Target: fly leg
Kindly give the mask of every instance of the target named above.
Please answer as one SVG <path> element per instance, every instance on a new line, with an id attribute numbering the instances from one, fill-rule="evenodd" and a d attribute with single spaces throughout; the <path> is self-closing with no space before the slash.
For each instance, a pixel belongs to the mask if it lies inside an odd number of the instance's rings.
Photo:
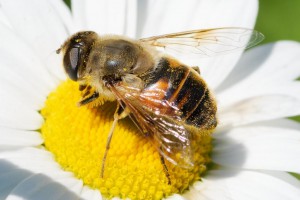
<path id="1" fill-rule="evenodd" d="M 160 159 L 164 169 L 164 171 L 168 180 L 168 185 L 171 185 L 171 181 L 169 172 L 167 167 L 165 161 L 164 157 L 160 154 Z M 160 148 L 162 151 L 161 147 Z"/>
<path id="2" fill-rule="evenodd" d="M 105 163 L 108 152 L 110 148 L 110 144 L 112 139 L 113 133 L 119 119 L 125 118 L 129 113 L 127 109 L 124 106 L 124 108 L 118 104 L 117 107 L 117 108 L 114 114 L 114 120 L 107 138 L 106 147 L 104 155 L 102 161 L 101 174 L 101 178 L 105 177 L 104 176 L 104 173 Z"/>
<path id="3" fill-rule="evenodd" d="M 89 85 L 84 84 L 80 84 L 79 87 L 79 91 L 81 91 L 81 95 L 82 97 L 80 101 L 79 103 L 78 101 L 78 106 L 82 106 L 90 103 L 98 99 L 99 97 L 99 93 L 94 89 L 96 88 L 94 88 Z"/>
<path id="4" fill-rule="evenodd" d="M 80 106 L 85 105 L 95 100 L 99 97 L 99 93 L 98 92 L 94 92 L 92 95 L 82 100 L 77 104 Z"/>

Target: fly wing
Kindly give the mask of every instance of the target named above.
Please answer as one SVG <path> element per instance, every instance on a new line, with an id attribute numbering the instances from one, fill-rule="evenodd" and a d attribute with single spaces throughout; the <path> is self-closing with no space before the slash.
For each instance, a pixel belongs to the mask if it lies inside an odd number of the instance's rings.
<path id="1" fill-rule="evenodd" d="M 264 38 L 263 34 L 255 30 L 245 28 L 231 27 L 224 28 L 206 29 L 189 31 L 157 36 L 141 39 L 139 40 L 150 45 L 155 46 L 164 50 L 168 53 L 172 54 L 176 56 L 185 56 L 191 58 L 208 57 L 225 54 L 239 50 L 243 50 L 251 47 L 261 42 Z"/>
<path id="2" fill-rule="evenodd" d="M 193 150 L 191 147 L 191 134 L 186 129 L 183 122 L 180 119 L 177 108 L 167 102 L 152 99 L 147 96 L 148 106 L 151 100 L 154 106 L 155 107 L 150 108 L 144 104 L 144 100 L 141 90 L 127 86 L 123 84 L 107 85 L 113 93 L 114 93 L 121 105 L 125 105 L 131 112 L 130 116 L 145 137 L 149 137 L 157 149 L 164 158 L 175 165 L 185 168 L 192 168 L 194 163 L 193 158 Z M 172 110 L 172 112 L 168 112 L 167 116 L 158 112 L 162 109 Z"/>

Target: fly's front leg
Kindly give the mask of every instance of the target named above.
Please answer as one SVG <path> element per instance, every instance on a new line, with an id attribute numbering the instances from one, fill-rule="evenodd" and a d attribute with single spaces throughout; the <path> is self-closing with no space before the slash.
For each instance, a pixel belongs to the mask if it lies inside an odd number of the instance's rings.
<path id="1" fill-rule="evenodd" d="M 94 101 L 99 97 L 99 93 L 98 92 L 94 92 L 93 94 L 81 100 L 78 104 L 80 106 L 85 105 Z"/>
<path id="2" fill-rule="evenodd" d="M 89 85 L 82 83 L 80 83 L 79 86 L 79 90 L 81 93 L 82 98 L 81 99 L 79 103 L 78 101 L 78 106 L 82 106 L 90 103 L 96 101 L 99 97 L 100 96 L 96 89 L 93 87 Z"/>

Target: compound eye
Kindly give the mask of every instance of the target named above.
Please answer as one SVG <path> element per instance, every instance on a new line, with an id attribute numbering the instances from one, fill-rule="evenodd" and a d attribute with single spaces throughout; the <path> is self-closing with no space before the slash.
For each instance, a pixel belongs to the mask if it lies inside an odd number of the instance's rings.
<path id="1" fill-rule="evenodd" d="M 78 70 L 80 58 L 81 50 L 81 49 L 77 47 L 75 48 L 71 48 L 66 54 L 64 58 L 64 67 L 66 72 L 70 78 L 71 79 L 74 81 L 77 81 L 78 77 Z"/>

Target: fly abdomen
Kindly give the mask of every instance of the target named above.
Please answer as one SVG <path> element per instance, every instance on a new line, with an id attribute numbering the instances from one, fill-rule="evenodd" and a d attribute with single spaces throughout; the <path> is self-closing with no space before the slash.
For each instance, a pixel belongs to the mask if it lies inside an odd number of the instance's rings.
<path id="1" fill-rule="evenodd" d="M 210 91 L 207 89 L 200 102 L 194 110 L 189 116 L 186 120 L 186 124 L 191 124 L 202 129 L 206 129 L 209 130 L 214 129 L 217 125 L 216 113 L 217 109 L 216 105 L 214 101 L 211 96 Z"/>
<path id="2" fill-rule="evenodd" d="M 213 129 L 216 125 L 216 106 L 213 98 L 206 84 L 199 74 L 190 68 L 176 61 L 166 58 L 162 58 L 155 70 L 148 74 L 145 78 L 147 84 L 144 90 L 148 90 L 154 86 L 164 91 L 164 95 L 158 97 L 161 102 L 166 102 L 173 106 L 168 109 L 163 108 L 159 112 L 167 116 L 172 114 L 174 110 L 174 105 L 179 112 L 181 120 L 190 125 L 205 129 Z"/>
<path id="3" fill-rule="evenodd" d="M 210 93 L 209 89 L 203 79 L 195 72 L 187 68 L 189 71 L 185 79 L 181 79 L 181 83 L 177 89 L 173 94 L 173 96 L 169 99 L 170 103 L 174 101 L 176 106 L 181 110 L 181 116 L 182 120 L 185 120 L 185 123 L 198 127 L 202 129 L 211 129 L 215 128 L 217 124 L 216 115 L 216 111 L 217 109 L 213 98 Z"/>

